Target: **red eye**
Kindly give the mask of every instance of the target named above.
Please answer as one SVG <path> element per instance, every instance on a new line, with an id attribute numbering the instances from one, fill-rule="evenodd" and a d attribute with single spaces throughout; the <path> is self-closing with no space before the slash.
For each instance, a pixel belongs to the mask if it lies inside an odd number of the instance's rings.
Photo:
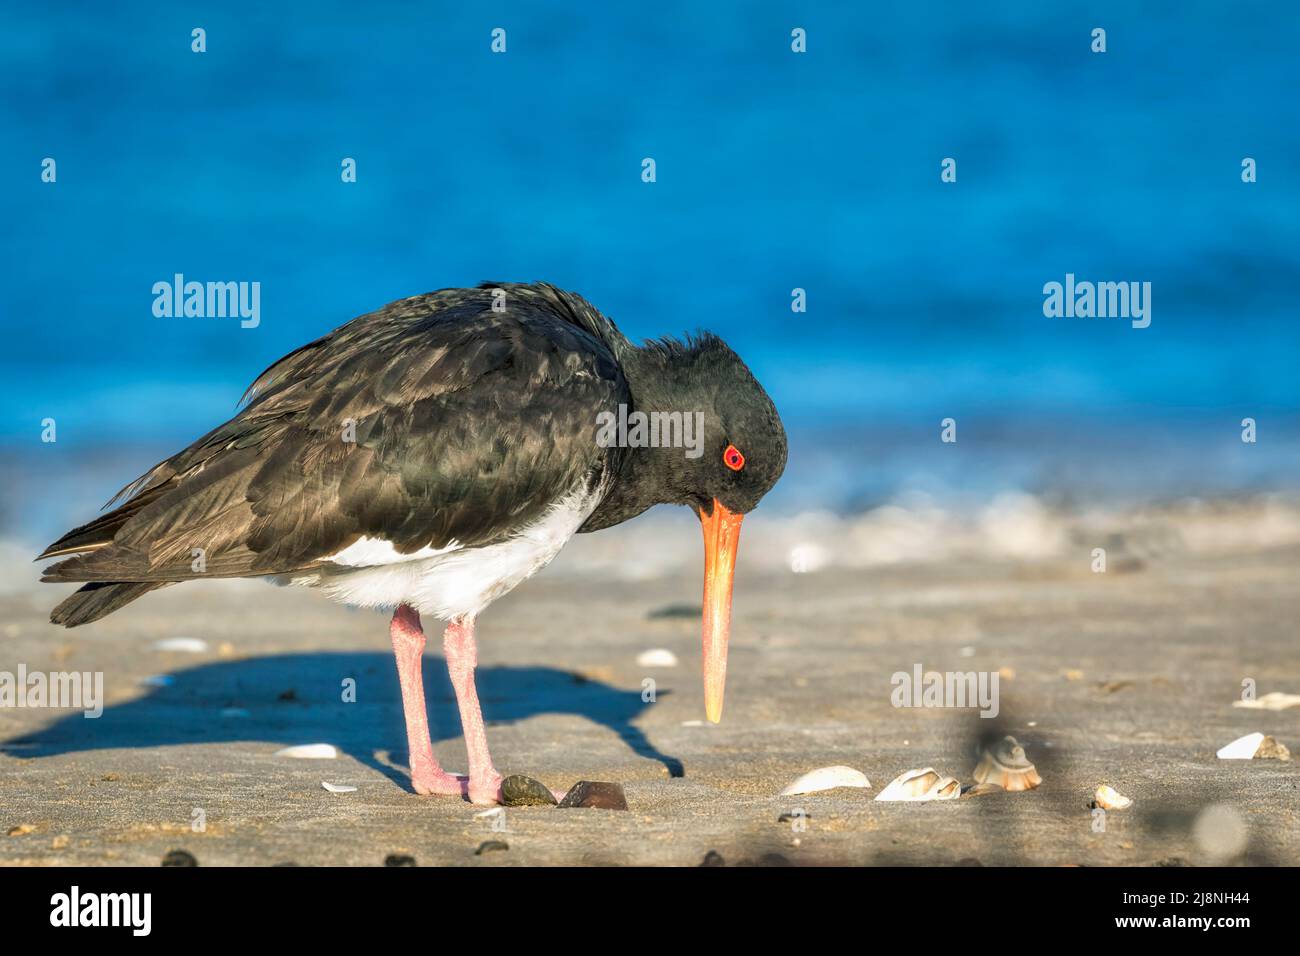
<path id="1" fill-rule="evenodd" d="M 739 471 L 744 467 L 745 459 L 742 453 L 733 445 L 728 445 L 724 452 L 723 459 L 726 466 L 734 471 Z"/>

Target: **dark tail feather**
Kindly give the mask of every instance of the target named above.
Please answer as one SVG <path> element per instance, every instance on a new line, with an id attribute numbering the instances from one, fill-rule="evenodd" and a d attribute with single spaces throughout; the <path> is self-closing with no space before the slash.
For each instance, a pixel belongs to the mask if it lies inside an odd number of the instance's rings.
<path id="1" fill-rule="evenodd" d="M 86 585 L 62 602 L 52 611 L 50 619 L 51 623 L 69 628 L 95 621 L 117 610 L 151 591 L 164 586 L 170 582 L 94 582 Z"/>

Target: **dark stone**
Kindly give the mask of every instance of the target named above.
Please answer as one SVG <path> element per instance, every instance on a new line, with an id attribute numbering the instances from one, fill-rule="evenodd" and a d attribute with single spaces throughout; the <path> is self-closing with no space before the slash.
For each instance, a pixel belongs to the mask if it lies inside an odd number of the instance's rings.
<path id="1" fill-rule="evenodd" d="M 516 774 L 507 777 L 502 781 L 501 788 L 504 805 L 512 807 L 527 806 L 556 805 L 557 801 L 551 790 L 537 780 L 521 774 Z"/>
<path id="2" fill-rule="evenodd" d="M 812 815 L 806 812 L 798 813 L 791 813 L 787 812 L 781 814 L 778 818 L 778 823 L 789 823 L 798 820 L 802 820 L 807 821 L 812 819 Z"/>
<path id="3" fill-rule="evenodd" d="M 495 840 L 483 841 L 475 851 L 475 855 L 480 856 L 488 852 L 501 851 L 509 851 L 509 846 L 505 841 Z"/>
<path id="4" fill-rule="evenodd" d="M 723 867 L 726 865 L 723 857 L 716 850 L 709 850 L 705 855 L 702 861 L 699 865 L 701 867 Z"/>
<path id="5" fill-rule="evenodd" d="M 383 865 L 386 867 L 416 867 L 417 863 L 414 857 L 406 854 L 391 854 L 385 857 Z"/>
<path id="6" fill-rule="evenodd" d="M 197 859 L 190 853 L 182 849 L 177 849 L 169 852 L 165 855 L 161 863 L 162 867 L 196 867 L 199 865 Z"/>
<path id="7" fill-rule="evenodd" d="M 670 604 L 650 611 L 647 615 L 647 619 L 698 619 L 702 616 L 703 610 L 702 605 L 680 604 Z"/>
<path id="8" fill-rule="evenodd" d="M 278 695 L 278 700 L 282 702 L 293 702 L 298 699 L 296 689 L 289 688 Z"/>
<path id="9" fill-rule="evenodd" d="M 622 785 L 615 783 L 588 781 L 578 781 L 558 804 L 562 808 L 590 808 L 627 811 L 628 807 Z"/>

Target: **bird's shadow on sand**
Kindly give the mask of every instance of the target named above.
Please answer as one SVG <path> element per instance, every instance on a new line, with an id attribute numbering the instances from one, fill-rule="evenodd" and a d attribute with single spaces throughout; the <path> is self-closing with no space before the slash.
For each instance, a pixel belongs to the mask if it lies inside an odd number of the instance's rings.
<path id="1" fill-rule="evenodd" d="M 0 750 L 28 758 L 112 748 L 144 748 L 199 743 L 261 741 L 289 745 L 326 742 L 409 789 L 409 778 L 377 755 L 387 748 L 395 760 L 406 763 L 405 726 L 394 663 L 390 654 L 320 652 L 214 662 L 166 674 L 165 682 L 137 700 L 105 708 L 100 718 L 88 719 L 79 711 L 35 733 L 0 742 Z M 480 667 L 475 676 L 486 724 L 512 723 L 542 714 L 573 714 L 609 727 L 638 755 L 661 762 L 672 777 L 684 774 L 680 760 L 660 753 L 633 722 L 647 706 L 638 690 L 625 690 L 551 667 Z M 442 658 L 425 656 L 424 675 L 430 729 L 440 761 L 450 769 L 463 769 L 459 713 Z M 502 772 L 528 772 L 535 768 L 503 766 Z M 455 746 L 438 746 L 438 741 L 456 741 Z"/>

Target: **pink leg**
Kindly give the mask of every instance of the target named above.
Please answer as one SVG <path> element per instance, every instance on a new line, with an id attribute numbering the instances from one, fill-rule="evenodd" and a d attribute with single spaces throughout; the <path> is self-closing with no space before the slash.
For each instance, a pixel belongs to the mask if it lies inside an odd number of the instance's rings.
<path id="1" fill-rule="evenodd" d="M 397 664 L 406 724 L 412 786 L 418 794 L 463 795 L 467 787 L 466 779 L 444 772 L 434 757 L 428 727 L 422 675 L 422 656 L 426 641 L 417 612 L 406 604 L 397 608 L 389 628 Z"/>
<path id="2" fill-rule="evenodd" d="M 474 672 L 477 662 L 477 652 L 474 634 L 473 617 L 455 619 L 448 623 L 444 632 L 444 648 L 450 676 L 457 698 L 467 750 L 469 767 L 468 796 L 472 803 L 487 804 L 500 802 L 501 775 L 493 768 L 487 744 L 483 720 L 474 681 Z"/>

